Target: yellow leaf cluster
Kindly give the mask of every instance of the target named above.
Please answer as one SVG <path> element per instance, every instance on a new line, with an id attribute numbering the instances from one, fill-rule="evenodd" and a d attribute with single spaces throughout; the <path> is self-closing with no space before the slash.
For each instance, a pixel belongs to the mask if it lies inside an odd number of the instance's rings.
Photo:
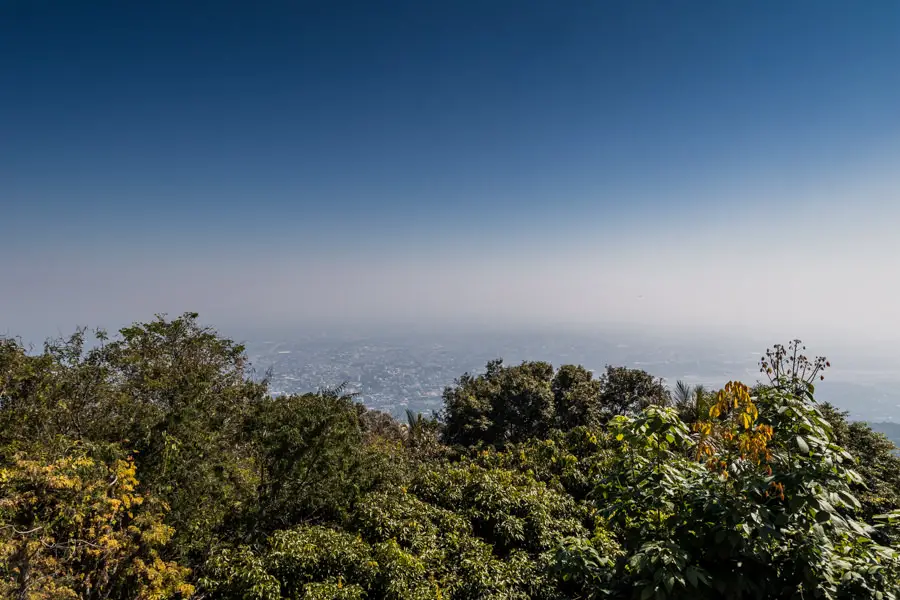
<path id="1" fill-rule="evenodd" d="M 143 600 L 159 600 L 190 595 L 194 590 L 186 581 L 188 569 L 160 558 L 158 550 L 171 539 L 173 530 L 163 523 L 159 505 L 138 494 L 136 467 L 132 460 L 121 460 L 109 465 L 75 449 L 70 455 L 49 459 L 20 456 L 4 468 L 0 486 L 0 522 L 10 524 L 0 529 L 0 596 L 40 600 L 89 597 L 102 597 L 113 589 L 127 589 L 129 596 Z"/>
<path id="2" fill-rule="evenodd" d="M 707 459 L 707 465 L 710 469 L 721 473 L 723 477 L 728 477 L 728 462 L 725 458 L 745 460 L 758 465 L 771 461 L 771 453 L 767 445 L 774 433 L 770 425 L 758 423 L 759 413 L 750 393 L 749 387 L 739 382 L 730 382 L 716 395 L 715 402 L 709 410 L 709 420 L 696 423 L 693 427 L 694 432 L 698 434 L 696 453 L 697 460 Z"/>

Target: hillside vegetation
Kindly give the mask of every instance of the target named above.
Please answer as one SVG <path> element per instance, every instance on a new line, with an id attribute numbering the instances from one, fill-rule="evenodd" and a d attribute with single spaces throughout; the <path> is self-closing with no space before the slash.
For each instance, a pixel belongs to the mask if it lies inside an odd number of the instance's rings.
<path id="1" fill-rule="evenodd" d="M 895 599 L 900 585 L 900 462 L 887 438 L 814 399 L 815 384 L 829 365 L 824 358 L 808 359 L 800 342 L 774 347 L 759 364 L 764 384 L 729 383 L 719 391 L 678 385 L 673 391 L 644 371 L 611 366 L 598 378 L 580 366 L 491 361 L 482 375 L 464 374 L 445 390 L 443 412 L 433 416 L 409 414 L 405 423 L 366 409 L 339 389 L 313 394 L 271 397 L 265 382 L 252 379 L 242 347 L 199 325 L 195 314 L 131 326 L 88 347 L 83 330 L 34 354 L 12 339 L 0 340 L 0 597 L 25 600 L 62 599 L 454 599 Z"/>
<path id="2" fill-rule="evenodd" d="M 883 434 L 896 445 L 900 443 L 900 423 L 888 422 L 877 422 L 869 424 L 873 430 Z"/>

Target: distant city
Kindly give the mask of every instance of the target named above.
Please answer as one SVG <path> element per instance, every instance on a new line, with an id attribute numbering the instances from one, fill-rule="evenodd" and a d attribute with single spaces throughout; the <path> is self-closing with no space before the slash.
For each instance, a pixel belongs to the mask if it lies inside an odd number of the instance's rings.
<path id="1" fill-rule="evenodd" d="M 272 339 L 247 342 L 247 350 L 258 378 L 271 369 L 270 388 L 273 394 L 299 393 L 337 387 L 342 384 L 368 407 L 402 417 L 407 409 L 428 415 L 441 409 L 443 389 L 464 373 L 480 373 L 490 359 L 502 358 L 507 365 L 527 360 L 545 360 L 557 367 L 569 363 L 580 364 L 600 374 L 608 364 L 640 368 L 665 379 L 670 387 L 678 380 L 715 387 L 735 378 L 752 384 L 759 379 L 758 362 L 766 347 L 744 347 L 738 343 L 726 348 L 712 348 L 704 344 L 667 343 L 645 339 L 616 339 L 566 334 L 515 335 L 425 335 L 402 337 L 306 337 L 292 341 Z M 850 418 L 872 422 L 900 422 L 900 395 L 897 391 L 900 371 L 883 370 L 875 374 L 858 366 L 837 363 L 819 387 L 817 397 L 850 412 Z"/>

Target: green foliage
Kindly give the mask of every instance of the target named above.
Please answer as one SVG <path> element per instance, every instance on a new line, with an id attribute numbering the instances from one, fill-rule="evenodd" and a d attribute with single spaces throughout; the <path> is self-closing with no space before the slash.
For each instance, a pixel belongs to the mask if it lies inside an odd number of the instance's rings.
<path id="1" fill-rule="evenodd" d="M 558 584 L 563 597 L 584 598 L 601 598 L 613 596 L 612 579 L 614 572 L 614 562 L 613 558 L 598 551 L 595 543 L 585 538 L 573 537 L 563 539 L 556 549 L 551 561 L 553 575 Z"/>
<path id="2" fill-rule="evenodd" d="M 653 385 L 647 386 L 641 377 L 642 371 L 608 369 L 609 373 L 601 380 L 594 379 L 592 373 L 580 366 L 565 365 L 555 372 L 550 364 L 543 362 L 524 362 L 518 366 L 506 367 L 499 360 L 488 363 L 485 374 L 474 376 L 465 373 L 452 387 L 445 388 L 443 418 L 445 439 L 448 443 L 469 446 L 479 443 L 501 445 L 546 437 L 556 430 L 566 431 L 578 427 L 596 427 L 601 423 L 604 411 L 614 404 L 618 394 L 623 391 L 643 398 L 644 394 L 666 393 L 665 389 L 653 387 L 659 382 L 650 377 Z"/>
<path id="3" fill-rule="evenodd" d="M 362 410 L 359 415 L 359 423 L 365 435 L 370 439 L 374 439 L 378 438 L 395 442 L 405 441 L 407 432 L 402 425 L 395 420 L 390 414 L 378 410 L 372 409 L 370 410 Z"/>
<path id="4" fill-rule="evenodd" d="M 357 406 L 350 397 L 333 394 L 308 394 L 296 396 L 282 396 L 257 403 L 248 417 L 244 429 L 255 454 L 259 476 L 258 493 L 254 510 L 250 514 L 250 524 L 256 531 L 270 532 L 304 520 L 339 521 L 359 495 L 374 484 L 385 472 L 379 454 L 363 444 L 364 435 Z"/>
<path id="5" fill-rule="evenodd" d="M 868 424 L 872 430 L 882 434 L 896 446 L 896 445 L 900 444 L 900 423 L 890 422 L 872 422 Z"/>
<path id="6" fill-rule="evenodd" d="M 566 432 L 555 431 L 548 439 L 534 439 L 514 445 L 508 445 L 501 450 L 486 452 L 473 452 L 472 458 L 482 466 L 520 471 L 556 489 L 572 496 L 578 501 L 584 501 L 593 488 L 596 480 L 607 468 L 606 463 L 612 458 L 608 451 L 611 441 L 609 434 L 605 429 L 592 429 L 585 427 L 578 427 Z"/>
<path id="7" fill-rule="evenodd" d="M 503 367 L 501 360 L 488 363 L 485 374 L 474 377 L 468 374 L 463 375 L 452 388 L 447 388 L 444 393 L 444 408 L 445 438 L 451 443 L 470 445 L 480 442 L 495 444 L 520 441 L 532 437 L 541 437 L 549 431 L 554 417 L 554 399 L 551 387 L 553 372 L 551 365 L 541 362 L 524 363 L 513 367 Z"/>
<path id="8" fill-rule="evenodd" d="M 212 598 L 240 600 L 277 600 L 281 598 L 280 585 L 277 579 L 266 570 L 267 566 L 263 558 L 257 555 L 249 546 L 243 545 L 233 548 L 223 548 L 213 553 L 205 566 L 205 575 L 200 581 L 201 586 Z"/>
<path id="9" fill-rule="evenodd" d="M 600 398 L 600 405 L 605 412 L 612 415 L 633 414 L 649 406 L 667 406 L 671 401 L 670 393 L 665 387 L 661 378 L 656 378 L 642 370 L 608 366 L 600 381 L 602 392 Z"/>
<path id="10" fill-rule="evenodd" d="M 564 365 L 556 373 L 551 384 L 554 400 L 557 429 L 568 430 L 578 427 L 595 427 L 600 424 L 601 415 L 598 401 L 601 389 L 601 382 L 593 378 L 593 374 L 580 365 Z"/>
<path id="11" fill-rule="evenodd" d="M 353 585 L 345 586 L 340 582 L 331 582 L 327 583 L 317 583 L 306 585 L 302 598 L 305 600 L 362 600 L 364 597 L 364 591 L 359 585 Z"/>
<path id="12" fill-rule="evenodd" d="M 708 390 L 704 386 L 699 384 L 692 387 L 679 380 L 674 387 L 672 400 L 674 405 L 678 412 L 680 418 L 687 423 L 693 423 L 705 418 L 709 411 L 717 392 Z"/>
<path id="13" fill-rule="evenodd" d="M 407 420 L 404 441 L 407 448 L 415 458 L 425 460 L 437 460 L 446 454 L 446 449 L 441 443 L 441 422 L 435 417 L 427 418 L 420 414 L 415 414 L 407 409 Z"/>
<path id="14" fill-rule="evenodd" d="M 858 497 L 861 504 L 861 514 L 866 521 L 871 522 L 876 516 L 896 510 L 900 505 L 900 458 L 897 454 L 897 447 L 882 434 L 874 432 L 866 423 L 846 421 L 847 413 L 839 411 L 832 406 L 825 404 L 820 407 L 822 413 L 832 427 L 834 442 L 847 450 L 853 458 L 854 468 L 859 472 L 861 480 L 852 482 L 852 491 Z M 875 531 L 874 537 L 884 544 L 900 544 L 900 530 L 884 526 Z"/>
<path id="15" fill-rule="evenodd" d="M 472 464 L 442 468 L 424 473 L 414 481 L 413 490 L 420 497 L 443 508 L 456 511 L 469 519 L 476 534 L 490 544 L 498 555 L 505 556 L 517 549 L 538 553 L 550 549 L 564 537 L 588 534 L 583 524 L 587 517 L 571 498 L 550 488 L 527 475 L 500 469 L 488 469 Z"/>
<path id="16" fill-rule="evenodd" d="M 372 559 L 370 547 L 354 535 L 319 526 L 312 526 L 277 532 L 270 539 L 270 548 L 266 558 L 267 566 L 282 584 L 282 595 L 294 596 L 307 583 L 337 581 L 341 579 L 370 588 L 377 574 L 377 563 Z"/>
<path id="17" fill-rule="evenodd" d="M 859 476 L 843 463 L 850 457 L 829 440 L 830 426 L 810 401 L 812 396 L 796 397 L 784 388 L 768 388 L 763 396 L 751 399 L 747 387 L 728 385 L 709 414 L 712 420 L 696 425 L 699 437 L 691 436 L 674 411 L 651 408 L 635 418 L 619 418 L 614 424 L 621 445 L 619 462 L 597 489 L 607 505 L 604 513 L 621 532 L 630 557 L 621 573 L 647 598 L 788 598 L 814 594 L 825 598 L 894 598 L 898 557 L 894 551 L 875 544 L 870 527 L 857 520 L 858 504 L 849 487 Z"/>
<path id="18" fill-rule="evenodd" d="M 660 380 L 643 371 L 609 366 L 599 379 L 580 366 L 528 362 L 509 367 L 493 360 L 481 376 L 464 375 L 444 391 L 445 408 L 438 419 L 409 413 L 404 424 L 361 406 L 339 389 L 312 394 L 270 397 L 264 383 L 250 379 L 242 347 L 197 324 L 195 314 L 126 327 L 113 341 L 100 331 L 91 345 L 84 330 L 31 354 L 14 340 L 0 339 L 0 596 L 34 600 L 60 598 L 274 600 L 286 598 L 375 600 L 754 599 L 834 598 L 896 600 L 900 582 L 900 558 L 894 548 L 900 536 L 900 459 L 889 440 L 813 399 L 814 384 L 829 365 L 825 358 L 807 359 L 799 341 L 769 351 L 760 365 L 768 380 L 752 388 L 733 382 L 716 392 L 678 384 L 672 396 Z"/>
<path id="19" fill-rule="evenodd" d="M 243 348 L 198 324 L 194 313 L 169 321 L 163 318 L 122 329 L 119 339 L 110 342 L 102 331 L 96 333 L 97 344 L 87 349 L 84 329 L 67 340 L 48 342 L 42 354 L 33 357 L 6 341 L 1 359 L 4 402 L 0 411 L 0 449 L 16 451 L 63 437 L 95 444 L 113 444 L 133 451 L 143 486 L 171 506 L 166 521 L 176 528 L 176 547 L 186 552 L 204 550 L 211 542 L 214 528 L 229 514 L 253 499 L 255 477 L 246 446 L 240 440 L 241 415 L 264 395 L 264 386 L 246 379 Z"/>

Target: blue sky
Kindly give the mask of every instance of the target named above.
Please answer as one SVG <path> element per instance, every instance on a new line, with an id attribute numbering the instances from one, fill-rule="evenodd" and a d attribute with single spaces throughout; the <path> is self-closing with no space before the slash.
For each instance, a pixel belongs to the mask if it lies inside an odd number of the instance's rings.
<path id="1" fill-rule="evenodd" d="M 163 311 L 197 310 L 217 324 L 398 323 L 620 323 L 684 330 L 734 328 L 786 336 L 829 330 L 853 339 L 900 338 L 891 296 L 900 291 L 900 246 L 894 231 L 900 215 L 900 3 L 885 1 L 708 2 L 465 0 L 448 1 L 82 2 L 0 0 L 0 232 L 7 246 L 1 264 L 0 326 L 12 333 L 39 335 L 80 324 L 116 325 Z"/>

